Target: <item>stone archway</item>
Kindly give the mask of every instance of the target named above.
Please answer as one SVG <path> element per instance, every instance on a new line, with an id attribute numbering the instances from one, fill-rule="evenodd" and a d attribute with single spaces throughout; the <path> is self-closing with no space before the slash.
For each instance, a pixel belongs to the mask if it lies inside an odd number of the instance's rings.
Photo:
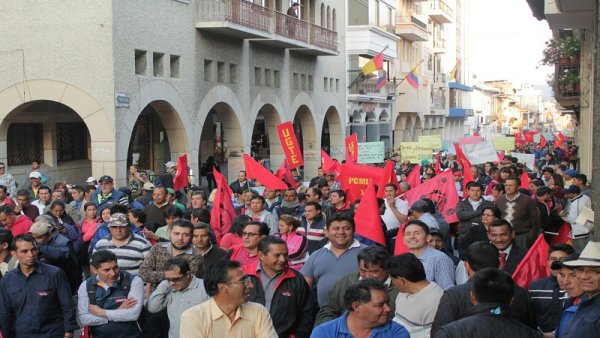
<path id="1" fill-rule="evenodd" d="M 310 109 L 305 105 L 301 105 L 296 111 L 293 123 L 295 132 L 303 152 L 304 166 L 304 171 L 303 175 L 307 177 L 313 177 L 310 175 L 315 175 L 320 164 L 318 160 L 320 157 L 319 151 L 317 148 L 320 144 L 317 139 L 316 129 L 313 117 Z"/>
<path id="2" fill-rule="evenodd" d="M 330 106 L 327 110 L 323 123 L 323 126 L 321 134 L 321 148 L 326 150 L 331 157 L 340 160 L 345 157 L 345 131 L 341 123 L 341 119 L 335 106 Z"/>
<path id="3" fill-rule="evenodd" d="M 257 156 L 266 160 L 264 164 L 268 168 L 274 171 L 279 167 L 285 157 L 282 146 L 281 146 L 276 128 L 278 124 L 282 123 L 278 110 L 272 104 L 264 104 L 259 110 L 256 116 L 254 123 L 252 139 L 251 152 L 253 156 Z"/>

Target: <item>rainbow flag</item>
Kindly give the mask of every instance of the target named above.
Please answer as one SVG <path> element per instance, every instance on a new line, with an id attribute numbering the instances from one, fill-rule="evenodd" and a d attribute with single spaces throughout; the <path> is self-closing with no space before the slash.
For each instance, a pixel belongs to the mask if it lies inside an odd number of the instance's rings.
<path id="1" fill-rule="evenodd" d="M 406 77 L 406 79 L 410 85 L 417 89 L 418 89 L 419 85 L 419 81 L 418 77 L 416 73 L 417 72 L 416 68 L 419 66 L 417 65 L 412 69 Z"/>
<path id="2" fill-rule="evenodd" d="M 385 71 L 384 72 L 383 70 L 381 75 L 377 80 L 377 81 L 375 89 L 378 90 L 380 89 L 386 84 L 387 80 L 387 75 Z"/>

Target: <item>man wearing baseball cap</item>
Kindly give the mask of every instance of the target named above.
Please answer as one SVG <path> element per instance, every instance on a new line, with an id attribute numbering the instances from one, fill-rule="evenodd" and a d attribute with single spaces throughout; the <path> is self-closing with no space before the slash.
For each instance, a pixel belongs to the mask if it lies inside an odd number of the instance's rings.
<path id="1" fill-rule="evenodd" d="M 577 260 L 562 263 L 567 266 L 575 267 L 576 276 L 585 295 L 574 316 L 561 337 L 600 337 L 600 242 L 590 242 L 585 247 Z"/>
<path id="2" fill-rule="evenodd" d="M 29 182 L 23 186 L 24 189 L 28 191 L 30 196 L 34 199 L 38 198 L 37 194 L 39 189 L 42 185 L 41 180 L 42 182 L 42 176 L 39 172 L 35 171 L 34 171 L 29 174 Z"/>
<path id="3" fill-rule="evenodd" d="M 99 212 L 101 211 L 101 207 L 107 204 L 119 204 L 127 206 L 129 203 L 127 195 L 122 192 L 118 190 L 114 189 L 114 182 L 112 176 L 104 175 L 99 178 L 100 191 L 93 193 L 90 198 L 90 202 L 95 204 Z"/>
<path id="4" fill-rule="evenodd" d="M 172 161 L 169 161 L 165 163 L 165 172 L 158 177 L 157 181 L 160 182 L 160 186 L 167 188 L 173 188 L 173 179 L 176 175 L 177 169 L 176 163 Z"/>

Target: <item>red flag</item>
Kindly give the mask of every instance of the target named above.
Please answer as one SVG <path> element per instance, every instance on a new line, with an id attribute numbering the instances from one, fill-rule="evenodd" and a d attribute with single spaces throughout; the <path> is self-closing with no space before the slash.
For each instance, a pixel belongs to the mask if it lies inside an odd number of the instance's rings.
<path id="1" fill-rule="evenodd" d="M 544 135 L 540 135 L 540 145 L 543 147 L 545 147 L 547 143 L 547 141 Z"/>
<path id="2" fill-rule="evenodd" d="M 333 172 L 337 177 L 340 173 L 340 166 L 337 162 L 332 160 L 329 155 L 324 151 L 326 150 L 321 149 L 321 166 L 324 172 L 328 174 Z"/>
<path id="3" fill-rule="evenodd" d="M 525 140 L 523 134 L 519 132 L 515 132 L 514 137 L 515 135 L 515 146 L 524 146 L 525 144 Z"/>
<path id="4" fill-rule="evenodd" d="M 180 190 L 186 187 L 189 182 L 188 176 L 187 153 L 178 158 L 177 167 L 177 172 L 173 180 L 173 189 L 176 191 Z"/>
<path id="5" fill-rule="evenodd" d="M 499 151 L 498 154 L 499 161 L 502 162 L 504 159 L 504 151 Z"/>
<path id="6" fill-rule="evenodd" d="M 435 168 L 434 168 L 436 175 L 442 173 L 441 164 L 441 155 L 438 153 L 436 160 Z"/>
<path id="7" fill-rule="evenodd" d="M 377 201 L 374 182 L 371 180 L 367 187 L 356 212 L 354 216 L 354 220 L 356 225 L 356 233 L 380 244 L 385 247 L 386 245 Z"/>
<path id="8" fill-rule="evenodd" d="M 358 159 L 358 143 L 357 134 L 355 133 L 346 138 L 345 142 L 346 146 L 346 161 L 350 163 L 357 163 Z"/>
<path id="9" fill-rule="evenodd" d="M 377 197 L 385 198 L 385 193 L 384 188 L 387 184 L 392 183 L 397 187 L 397 191 L 400 191 L 399 184 L 396 175 L 394 167 L 394 162 L 387 160 L 385 166 L 383 170 L 383 175 L 382 175 L 378 185 Z"/>
<path id="10" fill-rule="evenodd" d="M 559 132 L 555 139 L 554 147 L 557 148 L 561 147 L 564 142 L 566 139 L 566 138 L 562 132 Z"/>
<path id="11" fill-rule="evenodd" d="M 352 202 L 359 198 L 363 195 L 368 184 L 372 181 L 378 185 L 384 173 L 383 169 L 378 167 L 348 163 L 341 166 L 341 173 L 340 178 L 342 190 L 346 191 L 347 196 L 346 197 L 347 201 Z"/>
<path id="12" fill-rule="evenodd" d="M 429 198 L 437 205 L 437 209 L 442 215 L 448 223 L 458 222 L 455 209 L 456 205 L 459 201 L 458 195 L 456 189 L 452 170 L 448 170 L 421 184 L 415 188 L 412 188 L 405 194 L 410 206 L 417 200 L 423 198 Z"/>
<path id="13" fill-rule="evenodd" d="M 456 143 L 454 144 L 456 155 L 456 159 L 457 161 L 463 168 L 466 167 L 466 166 L 471 167 L 471 163 L 467 157 L 462 150 L 460 146 Z"/>
<path id="14" fill-rule="evenodd" d="M 282 123 L 276 126 L 278 134 L 282 147 L 290 168 L 293 169 L 304 165 L 301 149 L 296 137 L 293 126 L 292 121 L 287 121 L 289 122 Z"/>
<path id="15" fill-rule="evenodd" d="M 530 131 L 524 133 L 525 142 L 529 143 L 533 143 L 534 142 L 533 137 L 534 139 L 534 133 Z"/>
<path id="16" fill-rule="evenodd" d="M 420 171 L 420 167 L 417 163 L 411 170 L 409 174 L 406 179 L 406 181 L 410 186 L 411 189 L 416 187 L 420 185 L 421 183 Z"/>
<path id="17" fill-rule="evenodd" d="M 214 198 L 211 213 L 211 220 L 210 224 L 218 242 L 224 234 L 229 232 L 230 229 L 236 216 L 236 212 L 232 200 L 232 192 L 223 175 L 215 169 L 213 173 L 217 187 L 217 191 Z"/>
<path id="18" fill-rule="evenodd" d="M 530 182 L 529 177 L 526 170 L 524 168 L 520 180 L 522 185 L 519 187 L 524 189 L 529 190 L 529 184 Z"/>
<path id="19" fill-rule="evenodd" d="M 464 166 L 463 167 L 463 198 L 467 198 L 467 191 L 468 193 L 467 185 L 471 182 L 475 181 L 475 179 L 471 171 L 471 166 L 470 162 L 466 161 Z"/>
<path id="20" fill-rule="evenodd" d="M 400 228 L 396 238 L 396 240 L 394 248 L 394 255 L 399 255 L 405 253 L 409 253 L 410 249 L 405 245 L 403 240 L 404 234 L 404 230 L 406 226 L 406 223 L 405 223 L 401 225 L 400 224 Z"/>
<path id="21" fill-rule="evenodd" d="M 512 277 L 516 284 L 523 288 L 527 289 L 530 282 L 548 276 L 548 262 L 547 264 L 549 247 L 542 234 L 540 234 L 531 248 L 516 269 L 512 276 Z"/>
<path id="22" fill-rule="evenodd" d="M 290 185 L 295 189 L 297 187 L 292 173 L 290 167 L 287 162 L 287 159 L 284 159 L 281 165 L 276 172 L 275 175 L 276 176 Z"/>
<path id="23" fill-rule="evenodd" d="M 571 232 L 571 226 L 569 223 L 565 222 L 560 228 L 557 235 L 552 238 L 551 244 L 567 244 L 572 245 Z"/>
<path id="24" fill-rule="evenodd" d="M 289 187 L 276 176 L 259 163 L 246 154 L 243 154 L 244 163 L 248 178 L 257 179 L 266 189 L 273 190 L 285 190 Z"/>

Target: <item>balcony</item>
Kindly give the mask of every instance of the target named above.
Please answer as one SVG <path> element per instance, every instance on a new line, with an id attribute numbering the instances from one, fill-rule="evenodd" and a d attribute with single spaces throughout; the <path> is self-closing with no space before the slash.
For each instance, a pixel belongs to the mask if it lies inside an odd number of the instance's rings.
<path id="1" fill-rule="evenodd" d="M 432 51 L 435 54 L 442 54 L 446 52 L 446 48 L 445 39 L 440 38 L 435 40 L 434 39 Z"/>
<path id="2" fill-rule="evenodd" d="M 453 13 L 453 9 L 451 8 L 445 3 L 441 0 L 434 0 L 430 2 L 429 16 L 434 20 L 441 24 L 450 23 L 452 22 L 454 17 Z"/>
<path id="3" fill-rule="evenodd" d="M 253 3 L 245 0 L 198 0 L 197 20 L 195 25 L 197 29 L 214 33 L 218 35 L 224 35 L 240 39 L 251 39 L 255 42 L 272 46 L 278 48 L 289 48 L 305 54 L 318 55 L 338 55 L 337 46 L 337 32 L 324 28 Z"/>
<path id="4" fill-rule="evenodd" d="M 434 76 L 434 83 L 436 86 L 439 85 L 446 85 L 448 81 L 447 79 L 447 75 L 443 73 L 436 73 Z"/>
<path id="5" fill-rule="evenodd" d="M 372 78 L 361 81 L 350 89 L 350 95 L 356 95 L 362 97 L 377 98 L 381 99 L 386 100 L 389 95 L 394 95 L 396 88 L 394 82 L 389 82 L 379 89 L 376 89 L 377 83 L 377 78 Z"/>
<path id="6" fill-rule="evenodd" d="M 551 29 L 585 28 L 592 28 L 594 23 L 595 15 L 595 0 L 545 0 L 544 11 L 545 17 Z"/>
<path id="7" fill-rule="evenodd" d="M 580 62 L 565 62 L 563 63 L 559 63 L 555 65 L 554 90 L 555 94 L 555 98 L 560 105 L 565 108 L 572 108 L 580 105 L 580 80 L 579 76 L 580 72 Z"/>
<path id="8" fill-rule="evenodd" d="M 407 40 L 414 41 L 427 41 L 428 37 L 427 24 L 421 21 L 413 16 L 399 16 L 396 21 L 395 34 Z"/>

